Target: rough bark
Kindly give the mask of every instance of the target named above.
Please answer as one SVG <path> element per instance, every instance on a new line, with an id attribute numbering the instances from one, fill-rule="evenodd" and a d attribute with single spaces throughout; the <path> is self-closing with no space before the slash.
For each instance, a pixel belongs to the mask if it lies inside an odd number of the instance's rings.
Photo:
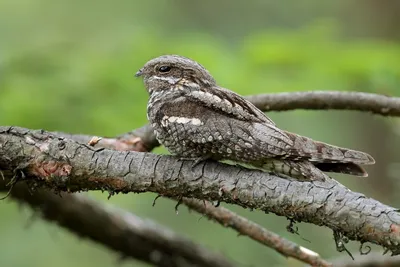
<path id="1" fill-rule="evenodd" d="M 184 267 L 189 266 L 228 267 L 236 266 L 222 255 L 211 251 L 168 229 L 149 220 L 145 220 L 135 215 L 90 199 L 82 195 L 70 194 L 62 192 L 58 195 L 41 189 L 30 190 L 25 183 L 18 183 L 13 188 L 11 197 L 29 205 L 33 209 L 43 218 L 49 221 L 55 222 L 79 236 L 105 245 L 120 254 L 122 259 L 131 257 L 158 266 L 169 266 Z M 7 180 L 0 179 L 0 190 L 5 189 Z M 3 173 L 4 177 L 13 176 L 9 171 Z"/>
<path id="2" fill-rule="evenodd" d="M 134 256 L 135 251 L 126 251 L 113 246 L 114 241 L 109 238 L 105 241 L 90 229 L 91 222 L 82 217 L 77 228 L 75 223 L 65 223 L 69 214 L 73 218 L 93 209 L 92 218 L 104 218 L 107 226 L 113 226 L 114 221 L 106 218 L 118 216 L 119 212 L 112 212 L 81 196 L 61 193 L 68 202 L 62 201 L 52 193 L 35 188 L 42 186 L 50 187 L 57 191 L 74 190 L 105 189 L 112 193 L 127 190 L 133 191 L 150 190 L 180 199 L 186 191 L 182 187 L 195 191 L 200 183 L 212 177 L 218 178 L 214 183 L 206 183 L 208 191 L 203 195 L 196 192 L 186 192 L 205 199 L 224 201 L 240 204 L 245 207 L 255 207 L 300 221 L 307 221 L 332 228 L 338 237 L 345 236 L 363 242 L 370 241 L 387 247 L 395 254 L 399 254 L 398 242 L 399 216 L 396 210 L 364 196 L 350 191 L 339 184 L 333 182 L 328 185 L 300 184 L 295 181 L 288 181 L 271 175 L 255 173 L 214 163 L 206 163 L 205 167 L 210 166 L 219 173 L 206 173 L 198 168 L 192 169 L 173 158 L 148 155 L 137 158 L 143 161 L 139 168 L 140 178 L 145 185 L 131 183 L 126 190 L 126 177 L 118 176 L 124 167 L 130 170 L 123 162 L 120 170 L 101 170 L 87 174 L 74 171 L 79 169 L 93 171 L 93 165 L 106 168 L 123 154 L 97 148 L 102 147 L 119 150 L 149 151 L 159 145 L 148 125 L 115 138 L 104 138 L 94 147 L 82 145 L 88 143 L 92 136 L 53 133 L 53 137 L 47 139 L 48 133 L 17 128 L 3 127 L 0 142 L 0 170 L 6 168 L 4 180 L 0 181 L 0 190 L 5 191 L 7 182 L 12 178 L 26 174 L 25 178 L 32 190 L 20 183 L 11 191 L 11 196 L 40 210 L 45 219 L 53 220 L 81 236 L 86 236 L 119 252 L 124 256 Z M 352 92 L 325 92 L 302 92 L 252 96 L 247 98 L 264 111 L 273 110 L 278 111 L 298 109 L 344 109 L 365 111 L 386 116 L 400 116 L 400 98 L 392 98 L 380 95 Z M 276 236 L 233 213 L 223 208 L 216 208 L 208 204 L 200 207 L 200 201 L 183 198 L 183 203 L 226 226 L 228 225 L 242 234 L 248 235 L 255 240 L 268 245 Z M 321 259 L 317 255 L 282 238 L 270 246 L 285 255 L 291 256 L 315 266 L 330 266 L 328 262 Z M 65 152 L 75 150 L 86 155 L 92 153 L 93 157 L 89 160 L 92 165 L 88 169 L 76 162 L 78 154 L 74 154 L 72 162 Z M 177 263 L 189 264 L 179 253 L 169 259 L 172 264 Z M 65 150 L 70 141 L 60 139 L 55 136 L 61 136 L 80 142 Z M 142 173 L 144 164 L 154 169 L 153 175 L 148 172 Z M 166 173 L 161 173 L 171 161 L 175 167 Z M 143 249 L 144 254 L 137 257 L 152 258 L 150 252 Z M 9 156 L 4 148 L 10 149 L 10 140 L 14 158 Z M 155 256 L 164 257 L 164 250 L 155 246 L 156 250 L 161 252 Z M 66 208 L 70 202 L 77 204 L 78 208 L 74 209 Z M 135 159 L 139 156 L 127 153 L 124 158 Z M 230 263 L 223 258 L 219 261 L 223 266 Z M 57 143 L 51 154 L 47 149 L 53 146 Z M 238 174 L 229 180 L 229 173 Z M 177 175 L 176 180 L 172 179 L 174 170 Z M 160 179 L 160 175 L 166 175 L 164 179 Z M 80 162 L 85 162 L 89 158 L 85 158 Z M 317 216 L 313 218 L 313 209 Z M 118 230 L 118 226 L 109 228 Z M 150 186 L 145 182 L 150 179 Z M 347 219 L 341 223 L 340 218 Z M 144 163 L 149 159 L 151 164 Z M 117 176 L 109 176 L 108 171 L 112 174 Z M 261 200 L 263 192 L 265 200 Z M 357 217 L 359 221 L 353 225 Z M 282 248 L 278 244 L 285 244 Z M 19 146 L 14 142 L 20 142 Z"/>
<path id="3" fill-rule="evenodd" d="M 96 150 L 91 147 L 70 140 L 57 137 L 43 131 L 31 131 L 26 129 L 13 127 L 0 127 L 0 169 L 23 173 L 28 184 L 46 186 L 59 191 L 107 190 L 113 193 L 120 192 L 155 192 L 161 195 L 177 198 L 186 197 L 231 203 L 247 208 L 258 209 L 290 218 L 294 221 L 302 221 L 328 227 L 340 236 L 345 236 L 352 240 L 376 243 L 386 248 L 396 255 L 400 253 L 400 214 L 397 209 L 388 206 L 350 190 L 332 179 L 326 182 L 302 182 L 285 179 L 266 173 L 209 161 L 200 164 L 192 169 L 192 162 L 182 161 L 170 156 L 162 156 L 149 153 L 121 152 L 105 149 Z"/>

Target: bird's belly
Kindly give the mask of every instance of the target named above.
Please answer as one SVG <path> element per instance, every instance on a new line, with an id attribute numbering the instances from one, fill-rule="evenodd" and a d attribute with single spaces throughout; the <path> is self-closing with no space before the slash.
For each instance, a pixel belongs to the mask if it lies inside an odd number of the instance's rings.
<path id="1" fill-rule="evenodd" d="M 171 154 L 179 156 L 183 158 L 197 158 L 201 157 L 205 154 L 208 154 L 209 152 L 206 146 L 203 147 L 200 145 L 187 140 L 182 140 L 178 134 L 179 133 L 172 133 L 167 131 L 169 130 L 161 127 L 157 127 L 154 131 L 157 139 Z"/>

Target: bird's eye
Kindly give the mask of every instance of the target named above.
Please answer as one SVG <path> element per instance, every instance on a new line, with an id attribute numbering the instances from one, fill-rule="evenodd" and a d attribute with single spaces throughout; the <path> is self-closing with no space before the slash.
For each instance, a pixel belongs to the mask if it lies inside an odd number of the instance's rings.
<path id="1" fill-rule="evenodd" d="M 171 67 L 167 66 L 160 66 L 158 70 L 161 72 L 165 73 L 170 71 L 171 69 Z"/>

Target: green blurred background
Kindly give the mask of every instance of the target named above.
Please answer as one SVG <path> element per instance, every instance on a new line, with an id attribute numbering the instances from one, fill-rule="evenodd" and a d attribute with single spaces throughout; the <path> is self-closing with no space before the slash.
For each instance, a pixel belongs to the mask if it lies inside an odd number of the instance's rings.
<path id="1" fill-rule="evenodd" d="M 244 95 L 249 94 L 315 90 L 337 90 L 373 92 L 400 97 L 400 2 L 387 0 L 287 1 L 225 1 L 150 0 L 146 1 L 126 0 L 115 1 L 105 0 L 0 0 L 0 125 L 16 125 L 31 128 L 106 136 L 114 136 L 146 124 L 146 108 L 147 96 L 141 80 L 132 76 L 148 59 L 167 53 L 175 53 L 193 58 L 208 68 L 220 84 Z M 345 176 L 334 176 L 350 188 L 396 207 L 400 202 L 397 194 L 399 187 L 400 156 L 398 151 L 400 127 L 399 120 L 355 112 L 337 111 L 295 111 L 282 113 L 268 113 L 280 127 L 323 141 L 366 151 L 375 157 L 377 164 L 368 168 L 371 177 L 364 179 Z M 0 202 L 0 235 L 2 242 L 0 253 L 0 266 L 138 266 L 147 266 L 135 261 L 118 262 L 118 255 L 97 244 L 78 238 L 57 226 L 32 217 L 32 211 L 10 200 Z M 153 194 L 128 195 L 113 196 L 107 203 L 119 206 L 169 227 L 215 251 L 219 251 L 242 266 L 302 266 L 299 262 L 285 258 L 245 237 L 238 237 L 237 233 L 213 223 L 181 206 L 179 215 L 175 215 L 174 202 L 161 199 L 152 208 Z M 287 219 L 277 216 L 230 206 L 236 212 L 287 238 L 316 251 L 326 258 L 344 256 L 336 251 L 330 229 L 298 223 L 300 236 L 286 232 Z M 89 195 L 106 202 L 107 195 L 92 191 Z M 358 258 L 358 243 L 351 243 L 349 247 Z M 165 149 L 159 148 L 156 153 L 165 153 Z"/>

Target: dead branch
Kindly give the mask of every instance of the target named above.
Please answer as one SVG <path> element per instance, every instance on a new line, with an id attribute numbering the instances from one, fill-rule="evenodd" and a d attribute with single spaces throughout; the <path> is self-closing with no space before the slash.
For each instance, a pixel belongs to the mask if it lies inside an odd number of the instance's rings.
<path id="1" fill-rule="evenodd" d="M 189 266 L 230 267 L 235 265 L 223 256 L 200 246 L 168 229 L 149 220 L 144 220 L 136 216 L 105 204 L 94 201 L 83 195 L 63 193 L 58 194 L 40 189 L 32 190 L 24 183 L 19 183 L 14 186 L 11 194 L 12 198 L 28 205 L 44 219 L 58 224 L 79 236 L 102 244 L 119 253 L 122 259 L 131 257 L 158 266 L 173 266 L 180 267 Z M 3 173 L 6 179 L 0 179 L 0 191 L 8 190 L 6 184 L 14 174 L 8 171 Z"/>
<path id="2" fill-rule="evenodd" d="M 247 98 L 260 109 L 264 111 L 283 111 L 299 109 L 318 110 L 355 110 L 369 112 L 385 116 L 400 116 L 400 98 L 396 97 L 391 97 L 372 93 L 354 92 L 326 91 L 306 91 L 304 92 L 280 93 L 249 96 Z"/>
<path id="3" fill-rule="evenodd" d="M 242 235 L 245 235 L 273 249 L 287 257 L 292 257 L 309 264 L 313 266 L 331 266 L 331 264 L 320 257 L 317 253 L 279 236 L 244 218 L 223 207 L 214 207 L 210 202 L 187 198 L 177 199 L 190 208 L 198 212 L 219 223 L 223 226 L 232 228 Z M 114 138 L 103 138 L 95 147 L 105 147 L 117 150 L 145 151 L 159 145 L 153 134 L 152 128 L 147 125 L 146 126 Z M 54 133 L 58 136 L 63 136 L 81 143 L 87 143 L 91 138 L 90 136 L 80 135 L 75 135 L 60 133 Z M 130 141 L 135 139 L 135 142 Z"/>
<path id="4" fill-rule="evenodd" d="M 400 98 L 393 98 L 380 95 L 354 92 L 336 92 L 322 91 L 320 92 L 304 92 L 275 94 L 252 96 L 248 97 L 256 106 L 265 111 L 272 110 L 279 111 L 297 109 L 342 109 L 366 111 L 387 116 L 400 116 Z M 104 147 L 119 150 L 149 151 L 159 145 L 152 132 L 151 127 L 145 126 L 137 130 L 120 136 L 116 138 L 102 138 L 94 147 Z M 209 206 L 209 210 L 202 210 L 208 216 L 223 223 L 222 218 L 229 218 L 229 215 L 236 219 L 237 214 L 232 214 L 229 210 L 223 209 L 219 209 Z M 62 136 L 73 139 L 81 143 L 88 143 L 92 137 L 83 135 L 74 135 L 61 133 L 57 133 L 58 136 Z M 257 240 L 257 233 L 253 231 L 249 233 L 249 228 L 239 229 L 241 228 L 236 226 L 236 230 L 244 234 L 250 234 L 250 237 Z M 47 200 L 48 194 L 54 195 L 41 190 L 34 193 L 40 195 L 44 203 L 52 202 L 51 197 Z M 74 195 L 67 195 L 73 202 L 75 197 Z M 73 230 L 74 226 L 64 226 Z M 203 212 L 199 206 L 198 212 Z M 60 214 L 63 209 L 57 209 Z M 25 196 L 28 202 L 30 197 Z M 249 222 L 250 224 L 243 224 L 248 226 L 253 222 Z M 91 206 L 87 203 L 89 210 Z M 4 190 L 4 185 L 0 190 Z M 97 207 L 99 212 L 101 207 Z M 393 241 L 395 246 L 397 241 Z M 222 217 L 218 218 L 219 213 Z M 0 142 L 0 151 L 2 147 Z M 245 219 L 238 216 L 239 219 Z M 20 185 L 15 188 L 22 187 Z M 235 228 L 235 223 L 232 227 Z M 290 256 L 290 253 L 285 255 Z M 388 242 L 391 242 L 389 238 Z M 311 262 L 305 261 L 311 264 Z M 291 241 L 283 240 L 289 242 Z"/>
<path id="5" fill-rule="evenodd" d="M 254 208 L 284 216 L 298 222 L 302 221 L 329 227 L 335 232 L 354 240 L 378 244 L 390 250 L 395 255 L 400 254 L 400 214 L 397 210 L 350 190 L 333 180 L 313 183 L 288 180 L 266 173 L 209 161 L 192 168 L 192 162 L 184 162 L 170 156 L 160 156 L 149 153 L 121 152 L 104 149 L 100 150 L 69 140 L 56 137 L 42 131 L 32 131 L 22 128 L 0 127 L 0 144 L 4 144 L 0 150 L 0 168 L 15 172 L 21 170 L 25 175 L 25 180 L 60 191 L 98 190 L 108 190 L 112 192 L 154 192 L 169 197 L 186 197 L 231 203 L 247 208 Z"/>
<path id="6" fill-rule="evenodd" d="M 383 255 L 379 253 L 369 253 L 371 254 L 361 256 L 357 258 L 355 259 L 357 260 L 352 260 L 347 257 L 335 260 L 334 262 L 334 266 L 337 267 L 396 267 L 400 266 L 400 256 L 398 256 L 392 257 L 387 255 Z"/>
<path id="7" fill-rule="evenodd" d="M 204 214 L 210 219 L 216 221 L 225 227 L 229 227 L 235 230 L 242 235 L 248 236 L 254 240 L 262 244 L 272 248 L 286 257 L 292 257 L 309 264 L 312 266 L 332 266 L 332 264 L 322 259 L 317 253 L 290 241 L 274 233 L 263 228 L 259 225 L 245 218 L 240 216 L 225 208 L 221 207 L 215 207 L 212 203 L 195 199 L 183 198 L 182 203 L 194 210 L 202 214 Z"/>

